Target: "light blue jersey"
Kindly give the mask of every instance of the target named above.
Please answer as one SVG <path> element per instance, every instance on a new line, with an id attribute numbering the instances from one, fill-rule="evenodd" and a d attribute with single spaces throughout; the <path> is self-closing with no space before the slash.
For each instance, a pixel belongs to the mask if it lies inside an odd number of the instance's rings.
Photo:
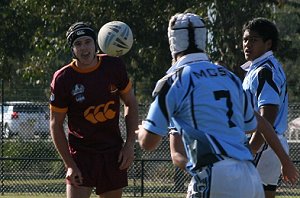
<path id="1" fill-rule="evenodd" d="M 267 53 L 256 59 L 245 69 L 247 72 L 246 76 L 243 82 L 243 89 L 253 95 L 253 102 L 256 110 L 258 111 L 261 106 L 266 105 L 277 105 L 279 110 L 276 119 L 274 123 L 274 129 L 278 135 L 283 135 L 287 128 L 288 104 L 288 99 L 286 78 L 285 74 L 281 65 L 273 55 L 272 51 L 268 51 Z"/>
<path id="2" fill-rule="evenodd" d="M 182 135 L 188 157 L 190 160 L 190 171 L 197 170 L 202 167 L 213 163 L 220 160 L 225 156 L 240 160 L 253 160 L 252 155 L 246 144 L 246 140 L 245 131 L 250 131 L 256 129 L 257 121 L 255 117 L 253 108 L 248 98 L 242 88 L 242 84 L 239 78 L 225 68 L 214 64 L 210 62 L 205 53 L 193 53 L 180 58 L 177 62 L 168 72 L 169 74 L 160 80 L 154 92 L 158 94 L 151 106 L 147 118 L 143 125 L 145 129 L 161 136 L 167 135 L 169 124 L 173 123 L 178 130 Z"/>

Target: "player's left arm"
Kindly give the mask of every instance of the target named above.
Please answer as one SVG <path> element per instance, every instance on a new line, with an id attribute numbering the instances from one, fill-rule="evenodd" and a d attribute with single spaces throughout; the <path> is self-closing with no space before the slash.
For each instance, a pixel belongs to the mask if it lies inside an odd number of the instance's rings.
<path id="1" fill-rule="evenodd" d="M 121 162 L 120 166 L 118 167 L 122 170 L 128 168 L 132 163 L 134 159 L 134 154 L 135 134 L 135 130 L 137 130 L 138 126 L 138 106 L 137 101 L 132 89 L 129 90 L 129 91 L 120 95 L 122 102 L 123 100 L 124 106 L 124 115 L 126 128 L 127 138 L 126 136 L 126 141 L 119 155 L 119 162 Z"/>

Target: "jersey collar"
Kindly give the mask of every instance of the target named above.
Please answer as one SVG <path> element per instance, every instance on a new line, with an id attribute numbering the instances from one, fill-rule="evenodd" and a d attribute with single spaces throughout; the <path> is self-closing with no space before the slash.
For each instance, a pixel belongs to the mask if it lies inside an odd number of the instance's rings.
<path id="1" fill-rule="evenodd" d="M 170 77 L 174 74 L 175 74 L 178 69 L 183 67 L 190 63 L 201 61 L 207 61 L 209 60 L 207 55 L 204 53 L 191 53 L 193 54 L 188 54 L 180 58 L 175 64 L 171 66 L 164 77 L 157 81 L 156 85 L 152 93 L 152 96 L 155 97 L 160 91 L 168 79 Z"/>
<path id="2" fill-rule="evenodd" d="M 260 62 L 268 57 L 273 55 L 273 52 L 271 51 L 269 51 L 265 53 L 261 56 L 257 58 L 253 61 L 249 61 L 240 66 L 243 70 L 247 71 L 251 70 L 249 69 L 252 68 L 252 66 L 258 64 L 256 63 Z"/>
<path id="3" fill-rule="evenodd" d="M 99 67 L 100 67 L 101 62 L 102 60 L 101 56 L 97 55 L 98 60 L 97 64 L 91 67 L 85 68 L 80 68 L 75 65 L 75 61 L 76 61 L 74 58 L 70 64 L 72 68 L 76 71 L 80 73 L 87 73 L 91 72 L 95 70 Z"/>
<path id="4" fill-rule="evenodd" d="M 172 65 L 166 73 L 168 74 L 173 72 L 175 70 L 182 66 L 183 66 L 188 63 L 202 61 L 207 61 L 209 60 L 208 56 L 204 53 L 190 53 L 192 54 L 188 54 L 183 56 L 179 59 L 177 60 L 175 64 Z"/>

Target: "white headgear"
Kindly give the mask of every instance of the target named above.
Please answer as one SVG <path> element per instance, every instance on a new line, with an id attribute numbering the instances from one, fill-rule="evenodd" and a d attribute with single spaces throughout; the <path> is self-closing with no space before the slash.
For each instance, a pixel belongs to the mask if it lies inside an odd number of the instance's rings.
<path id="1" fill-rule="evenodd" d="M 205 51 L 206 45 L 206 38 L 207 30 L 203 21 L 201 17 L 195 14 L 191 13 L 181 13 L 175 15 L 171 18 L 169 22 L 168 33 L 169 42 L 170 46 L 170 50 L 173 58 L 175 58 L 175 54 L 187 50 L 190 44 L 191 39 L 194 40 L 195 47 L 200 50 L 201 50 Z M 189 30 L 193 30 L 194 32 L 194 38 L 190 38 L 189 35 Z"/>

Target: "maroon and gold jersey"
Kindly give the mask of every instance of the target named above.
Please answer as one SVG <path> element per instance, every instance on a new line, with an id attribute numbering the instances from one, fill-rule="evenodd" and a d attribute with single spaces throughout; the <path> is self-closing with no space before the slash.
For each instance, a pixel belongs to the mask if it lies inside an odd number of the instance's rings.
<path id="1" fill-rule="evenodd" d="M 120 58 L 103 55 L 98 55 L 99 60 L 98 64 L 93 67 L 86 69 L 81 69 L 75 66 L 75 60 L 54 73 L 51 85 L 50 110 L 57 112 L 66 112 L 68 121 L 68 131 L 69 145 L 71 152 L 84 151 L 105 152 L 113 149 L 120 148 L 123 142 L 120 131 L 119 126 L 120 94 L 128 92 L 131 88 L 131 84 L 126 71 L 125 65 Z"/>

